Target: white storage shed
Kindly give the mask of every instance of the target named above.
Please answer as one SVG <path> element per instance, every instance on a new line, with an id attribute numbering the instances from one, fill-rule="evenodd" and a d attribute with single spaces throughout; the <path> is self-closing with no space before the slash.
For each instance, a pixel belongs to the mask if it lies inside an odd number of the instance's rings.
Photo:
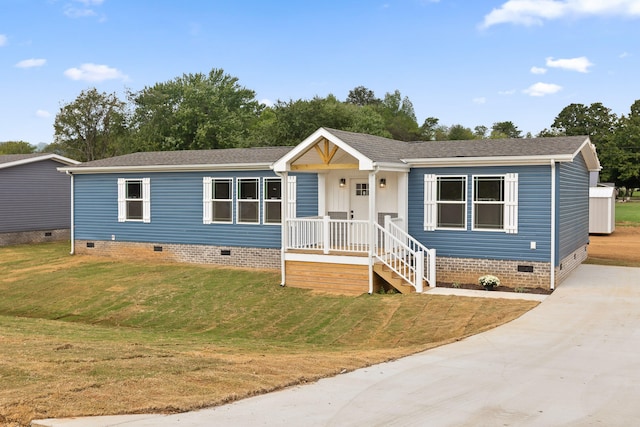
<path id="1" fill-rule="evenodd" d="M 613 187 L 590 187 L 589 196 L 589 233 L 594 234 L 611 234 L 615 229 L 615 217 L 616 189 Z"/>

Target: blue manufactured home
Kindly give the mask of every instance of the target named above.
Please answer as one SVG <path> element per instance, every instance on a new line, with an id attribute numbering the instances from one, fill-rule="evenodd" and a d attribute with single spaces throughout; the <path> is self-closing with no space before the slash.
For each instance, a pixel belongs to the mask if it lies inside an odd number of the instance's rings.
<path id="1" fill-rule="evenodd" d="M 553 288 L 587 257 L 590 171 L 600 170 L 595 149 L 587 137 L 454 141 L 404 142 L 363 134 L 321 128 L 295 147 L 277 147 L 191 151 L 138 153 L 59 168 L 72 175 L 72 253 L 103 253 L 133 259 L 162 258 L 178 261 L 248 267 L 281 269 L 283 285 L 349 293 L 374 292 L 378 286 L 390 285 L 402 291 L 421 291 L 440 282 L 476 283 L 480 275 L 495 274 L 508 286 Z"/>

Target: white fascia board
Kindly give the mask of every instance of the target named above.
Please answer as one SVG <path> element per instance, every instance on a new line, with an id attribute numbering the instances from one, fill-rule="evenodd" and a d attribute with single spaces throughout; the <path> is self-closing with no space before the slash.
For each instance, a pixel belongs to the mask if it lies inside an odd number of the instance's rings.
<path id="1" fill-rule="evenodd" d="M 374 162 L 324 128 L 320 128 L 308 137 L 287 154 L 273 164 L 274 171 L 279 172 L 285 172 L 290 170 L 290 164 L 296 160 L 305 153 L 322 138 L 326 139 L 353 157 L 358 160 L 360 170 L 374 170 Z"/>
<path id="2" fill-rule="evenodd" d="M 595 145 L 591 143 L 590 139 L 587 137 L 583 143 L 579 148 L 573 155 L 575 158 L 578 154 L 582 154 L 586 164 L 589 171 L 598 171 L 603 170 L 601 166 Z"/>
<path id="3" fill-rule="evenodd" d="M 160 165 L 138 166 L 119 166 L 97 167 L 66 167 L 56 168 L 61 172 L 68 172 L 76 174 L 113 173 L 159 172 L 197 172 L 220 171 L 261 171 L 270 170 L 272 163 L 249 163 L 247 164 L 215 164 L 193 165 Z"/>
<path id="4" fill-rule="evenodd" d="M 550 161 L 561 162 L 569 162 L 573 161 L 574 156 L 569 154 L 564 155 L 544 156 L 515 156 L 493 157 L 465 157 L 443 158 L 401 159 L 412 167 L 458 167 L 481 166 L 514 166 L 537 165 L 548 165 Z"/>
<path id="5" fill-rule="evenodd" d="M 76 165 L 82 163 L 56 154 L 49 154 L 41 156 L 36 156 L 23 159 L 11 162 L 0 164 L 0 169 L 12 167 L 26 164 L 33 163 L 46 160 L 52 160 L 69 165 Z"/>
<path id="6" fill-rule="evenodd" d="M 378 171 L 399 172 L 406 172 L 410 171 L 411 167 L 407 164 L 403 164 L 387 162 L 375 162 L 374 165 Z"/>

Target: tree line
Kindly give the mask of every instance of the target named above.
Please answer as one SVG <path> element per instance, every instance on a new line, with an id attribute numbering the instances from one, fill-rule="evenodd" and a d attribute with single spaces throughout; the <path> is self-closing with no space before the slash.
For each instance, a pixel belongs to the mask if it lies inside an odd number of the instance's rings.
<path id="1" fill-rule="evenodd" d="M 459 124 L 444 126 L 434 117 L 427 117 L 420 126 L 417 121 L 413 105 L 408 97 L 396 90 L 378 98 L 373 91 L 363 86 L 352 89 L 343 102 L 331 94 L 327 96 L 285 101 L 279 100 L 271 107 L 257 101 L 255 91 L 240 85 L 238 79 L 215 67 L 208 73 L 185 74 L 172 80 L 145 87 L 141 91 L 128 91 L 124 101 L 115 94 L 100 92 L 95 88 L 84 89 L 75 100 L 62 106 L 54 121 L 54 142 L 43 149 L 82 161 L 89 161 L 139 151 L 158 151 L 263 146 L 296 145 L 321 126 L 381 136 L 406 141 L 455 140 L 511 138 L 523 138 L 522 132 L 512 121 L 496 122 L 490 128 L 481 124 L 472 129 Z M 632 105 L 629 115 L 617 116 L 599 102 L 589 105 L 571 104 L 563 109 L 549 128 L 535 136 L 588 135 L 597 146 L 603 169 L 602 178 L 628 188 L 640 186 L 640 99 Z M 36 148 L 23 141 L 0 142 L 0 154 L 33 152 Z"/>

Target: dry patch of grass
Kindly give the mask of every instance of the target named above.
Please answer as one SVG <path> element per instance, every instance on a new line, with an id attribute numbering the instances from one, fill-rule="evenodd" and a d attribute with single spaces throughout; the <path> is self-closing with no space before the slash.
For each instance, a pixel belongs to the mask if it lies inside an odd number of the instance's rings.
<path id="1" fill-rule="evenodd" d="M 35 418 L 134 413 L 185 411 L 215 405 L 336 374 L 421 351 L 474 334 L 516 318 L 537 304 L 531 301 L 480 299 L 427 295 L 378 295 L 355 297 L 320 295 L 298 289 L 280 288 L 277 274 L 174 264 L 134 263 L 67 255 L 67 246 L 51 244 L 0 249 L 0 362 L 0 425 L 26 425 Z"/>

